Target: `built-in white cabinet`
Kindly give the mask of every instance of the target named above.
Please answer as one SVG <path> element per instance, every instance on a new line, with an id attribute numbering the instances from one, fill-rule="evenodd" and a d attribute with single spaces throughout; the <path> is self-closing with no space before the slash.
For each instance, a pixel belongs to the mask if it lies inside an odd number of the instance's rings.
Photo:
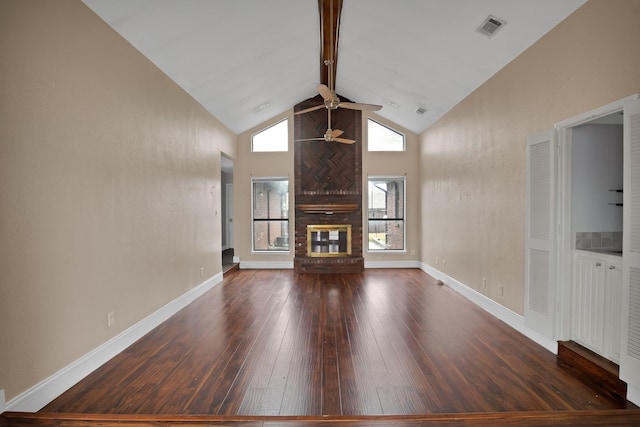
<path id="1" fill-rule="evenodd" d="M 605 314 L 604 357 L 617 363 L 620 361 L 621 327 L 622 295 L 623 272 L 621 259 L 607 259 L 605 264 L 606 268 L 605 273 Z"/>
<path id="2" fill-rule="evenodd" d="M 619 363 L 620 357 L 620 315 L 622 307 L 622 264 L 619 257 L 602 255 L 580 251 L 576 251 L 574 258 L 572 304 L 572 339 L 586 347 L 610 360 Z"/>

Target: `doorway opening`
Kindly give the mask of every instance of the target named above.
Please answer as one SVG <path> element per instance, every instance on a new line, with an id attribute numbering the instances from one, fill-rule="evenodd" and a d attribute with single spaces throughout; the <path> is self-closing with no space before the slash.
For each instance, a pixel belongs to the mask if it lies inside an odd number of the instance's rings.
<path id="1" fill-rule="evenodd" d="M 623 111 L 620 110 L 594 119 L 582 124 L 569 128 L 570 171 L 567 175 L 569 182 L 566 187 L 570 193 L 570 225 L 566 227 L 570 232 L 570 242 L 572 250 L 569 256 L 571 263 L 566 267 L 571 275 L 571 314 L 570 339 L 614 363 L 619 363 L 621 318 L 623 222 Z"/>
<path id="2" fill-rule="evenodd" d="M 560 341 L 580 341 L 586 349 L 595 348 L 593 354 L 619 366 L 618 378 L 627 384 L 626 398 L 634 403 L 640 401 L 640 339 L 640 302 L 634 295 L 640 295 L 640 172 L 640 96 L 636 94 L 556 124 L 555 131 L 544 132 L 547 136 L 542 158 L 546 163 L 533 159 L 528 166 L 528 175 L 545 178 L 539 187 L 550 190 L 537 199 L 527 195 L 528 210 L 527 237 L 530 241 L 530 218 L 539 219 L 540 215 L 532 216 L 535 212 L 550 213 L 545 218 L 545 263 L 531 264 L 529 253 L 536 253 L 528 242 L 526 261 L 538 269 L 526 270 L 527 298 L 525 302 L 525 319 L 530 325 L 535 316 L 528 316 L 537 301 L 529 295 L 539 295 L 539 277 L 550 278 L 541 283 L 549 285 L 549 292 L 543 294 L 547 316 L 543 318 L 551 327 L 544 336 Z M 579 152 L 598 139 L 590 130 L 604 126 L 617 126 L 622 117 L 622 186 L 616 176 L 620 171 L 598 174 L 605 163 L 604 159 L 616 151 L 617 143 L 605 144 L 586 166 L 590 171 L 580 177 Z M 584 186 L 582 200 L 576 200 L 576 193 L 593 175 L 597 176 L 590 184 Z M 598 207 L 585 207 L 583 198 L 597 200 Z M 621 233 L 622 247 L 617 242 L 617 235 L 607 233 Z M 589 131 L 585 141 L 579 134 L 585 130 Z M 532 137 L 528 147 L 539 147 Z M 586 224 L 600 229 L 580 229 Z M 619 154 L 616 154 L 614 163 L 620 165 Z M 607 221 L 613 232 L 603 228 Z M 602 212 L 617 212 L 613 215 L 603 215 Z M 618 229 L 621 213 L 622 227 Z M 613 177 L 617 180 L 608 182 Z"/>
<path id="3" fill-rule="evenodd" d="M 621 293 L 622 282 L 621 277 L 623 227 L 623 102 L 618 102 L 561 122 L 557 124 L 559 150 L 557 199 L 559 224 L 557 274 L 558 291 L 557 336 L 560 340 L 572 340 L 606 358 L 619 364 Z M 608 277 L 610 282 L 615 281 L 614 286 L 605 282 Z"/>
<path id="4" fill-rule="evenodd" d="M 221 218 L 222 265 L 223 274 L 238 268 L 238 264 L 234 262 L 234 228 L 233 219 L 234 215 L 233 206 L 233 176 L 234 164 L 232 159 L 222 154 L 221 158 L 221 209 L 222 213 Z"/>

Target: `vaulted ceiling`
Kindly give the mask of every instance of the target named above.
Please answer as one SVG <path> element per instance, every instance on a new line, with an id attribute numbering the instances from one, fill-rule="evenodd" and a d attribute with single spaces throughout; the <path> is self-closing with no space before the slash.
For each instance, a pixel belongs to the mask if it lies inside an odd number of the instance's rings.
<path id="1" fill-rule="evenodd" d="M 383 105 L 378 114 L 416 133 L 421 132 L 583 4 L 587 0 L 343 0 L 341 6 L 335 87 L 338 94 L 353 101 Z M 98 15 L 216 117 L 236 133 L 241 133 L 289 109 L 299 102 L 317 94 L 315 86 L 327 77 L 321 77 L 323 54 L 327 46 L 321 39 L 329 34 L 321 29 L 324 0 L 82 0 Z M 489 15 L 506 22 L 491 38 L 476 31 Z M 427 110 L 422 114 L 415 113 L 419 109 Z"/>

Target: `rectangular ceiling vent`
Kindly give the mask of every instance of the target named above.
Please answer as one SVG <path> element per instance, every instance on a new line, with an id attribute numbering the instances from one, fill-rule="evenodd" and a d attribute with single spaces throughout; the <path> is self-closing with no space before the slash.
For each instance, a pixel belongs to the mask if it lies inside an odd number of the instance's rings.
<path id="1" fill-rule="evenodd" d="M 480 26 L 476 31 L 490 38 L 500 29 L 505 25 L 506 25 L 506 21 L 499 19 L 492 15 L 489 15 Z"/>

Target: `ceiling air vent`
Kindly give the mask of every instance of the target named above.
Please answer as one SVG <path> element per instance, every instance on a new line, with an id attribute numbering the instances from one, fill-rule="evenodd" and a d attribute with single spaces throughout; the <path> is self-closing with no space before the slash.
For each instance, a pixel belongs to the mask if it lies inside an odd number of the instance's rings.
<path id="1" fill-rule="evenodd" d="M 506 25 L 506 21 L 499 19 L 492 15 L 489 15 L 480 26 L 477 30 L 478 32 L 487 36 L 487 37 L 491 37 L 501 28 Z"/>
<path id="2" fill-rule="evenodd" d="M 416 114 L 422 115 L 423 114 L 427 111 L 426 108 L 422 107 L 420 107 L 416 109 Z"/>

